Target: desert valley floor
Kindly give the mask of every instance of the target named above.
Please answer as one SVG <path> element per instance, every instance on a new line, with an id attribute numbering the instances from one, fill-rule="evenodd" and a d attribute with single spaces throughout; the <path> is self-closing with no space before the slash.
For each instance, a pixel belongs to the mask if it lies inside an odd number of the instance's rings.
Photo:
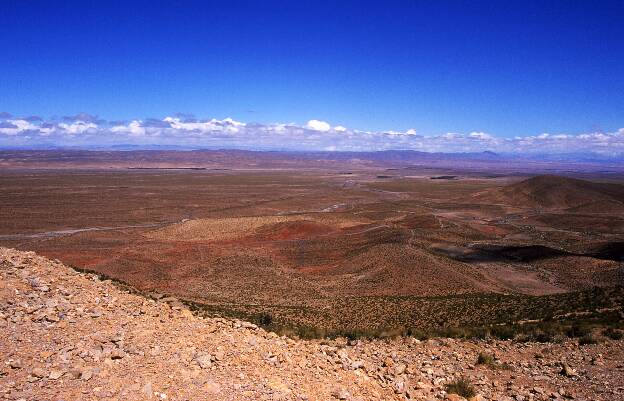
<path id="1" fill-rule="evenodd" d="M 240 317 L 299 335 L 413 333 L 497 324 L 590 315 L 599 321 L 618 321 L 624 280 L 624 176 L 620 173 L 516 173 L 500 167 L 479 169 L 364 166 L 354 162 L 310 168 L 279 165 L 238 168 L 201 168 L 189 163 L 182 169 L 156 163 L 108 166 L 68 168 L 59 157 L 51 170 L 6 159 L 14 163 L 0 174 L 0 245 L 38 252 L 79 269 L 96 272 L 129 285 L 144 294 L 174 296 L 185 301 L 200 313 Z"/>

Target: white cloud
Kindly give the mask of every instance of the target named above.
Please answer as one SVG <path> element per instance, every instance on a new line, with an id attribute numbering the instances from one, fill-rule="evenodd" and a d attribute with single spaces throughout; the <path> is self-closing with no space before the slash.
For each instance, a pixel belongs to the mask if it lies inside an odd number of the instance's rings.
<path id="1" fill-rule="evenodd" d="M 485 141 L 495 139 L 490 134 L 483 132 L 471 132 L 469 135 L 470 138 L 473 138 Z"/>
<path id="2" fill-rule="evenodd" d="M 390 131 L 384 131 L 384 134 L 390 136 L 396 137 L 409 136 L 416 136 L 418 135 L 415 129 L 411 128 L 404 132 L 398 131 L 388 130 Z"/>
<path id="3" fill-rule="evenodd" d="M 118 125 L 111 128 L 110 131 L 114 133 L 126 133 L 131 136 L 144 136 L 146 133 L 146 129 L 142 125 L 141 120 L 135 120 L 126 125 Z"/>
<path id="4" fill-rule="evenodd" d="M 317 120 L 315 119 L 311 119 L 313 120 L 309 120 L 306 126 L 309 129 L 318 131 L 325 132 L 329 131 L 331 128 L 330 124 L 324 121 Z"/>
<path id="5" fill-rule="evenodd" d="M 208 121 L 183 121 L 179 118 L 175 117 L 167 117 L 163 119 L 163 121 L 171 124 L 172 128 L 181 130 L 202 132 L 203 133 L 217 131 L 235 133 L 239 132 L 241 127 L 243 127 L 247 124 L 236 121 L 230 118 L 226 118 L 222 120 L 212 119 Z"/>
<path id="6" fill-rule="evenodd" d="M 237 126 L 239 127 L 244 126 L 247 124 L 240 122 L 236 121 L 231 118 L 228 117 L 220 121 L 220 124 L 221 123 L 228 124 L 233 126 Z M 214 119 L 210 121 L 216 122 L 219 122 L 219 121 Z"/>
<path id="7" fill-rule="evenodd" d="M 87 131 L 96 129 L 99 127 L 94 123 L 90 123 L 82 121 L 76 121 L 70 124 L 62 123 L 58 124 L 58 127 L 63 130 L 72 135 L 77 134 L 81 134 Z"/>
<path id="8" fill-rule="evenodd" d="M 287 132 L 288 125 L 286 124 L 273 124 L 275 125 L 268 126 L 267 125 L 266 130 L 271 130 L 277 133 L 283 133 Z"/>
<path id="9" fill-rule="evenodd" d="M 26 120 L 17 119 L 15 120 L 6 120 L 4 128 L 0 128 L 0 133 L 7 135 L 16 135 L 24 131 L 30 130 L 34 130 L 38 128 L 38 126 Z"/>
<path id="10" fill-rule="evenodd" d="M 451 132 L 443 134 L 424 136 L 412 128 L 405 131 L 361 131 L 338 125 L 332 127 L 327 121 L 311 120 L 302 127 L 292 123 L 279 123 L 265 124 L 240 122 L 231 118 L 198 120 L 179 116 L 160 119 L 133 120 L 125 123 L 111 123 L 94 119 L 69 119 L 45 121 L 31 118 L 18 118 L 6 116 L 0 118 L 0 146 L 22 146 L 46 144 L 61 146 L 106 146 L 116 144 L 179 146 L 192 149 L 203 148 L 227 148 L 295 150 L 367 151 L 393 149 L 409 149 L 434 152 L 477 152 L 486 150 L 524 154 L 586 152 L 592 152 L 624 155 L 624 128 L 609 132 L 592 132 L 575 135 L 566 133 L 519 136 L 512 138 L 500 138 L 485 132 L 476 131 L 464 133 Z"/>

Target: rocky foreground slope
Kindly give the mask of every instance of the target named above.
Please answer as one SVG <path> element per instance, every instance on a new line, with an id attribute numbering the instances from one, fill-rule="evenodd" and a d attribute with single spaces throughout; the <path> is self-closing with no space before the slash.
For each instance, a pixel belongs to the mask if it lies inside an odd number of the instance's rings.
<path id="1" fill-rule="evenodd" d="M 474 385 L 475 399 L 508 401 L 537 400 L 624 400 L 624 341 L 607 340 L 597 345 L 578 346 L 576 342 L 553 344 L 471 341 L 440 339 L 421 342 L 412 338 L 349 342 L 345 340 L 300 341 L 277 336 L 249 323 L 234 320 L 200 318 L 169 298 L 160 303 L 126 292 L 109 281 L 100 281 L 96 276 L 79 273 L 61 264 L 30 253 L 0 247 L 0 355 L 0 398 L 12 400 L 227 400 L 250 399 L 273 400 L 423 400 L 462 399 L 454 394 L 448 394 L 446 385 L 463 376 Z M 493 354 L 496 358 L 483 364 L 476 364 L 479 353 Z"/>

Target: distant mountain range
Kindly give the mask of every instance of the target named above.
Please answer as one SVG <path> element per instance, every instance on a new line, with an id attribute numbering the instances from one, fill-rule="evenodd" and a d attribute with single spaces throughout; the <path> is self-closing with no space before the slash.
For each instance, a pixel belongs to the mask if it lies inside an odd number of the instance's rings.
<path id="1" fill-rule="evenodd" d="M 506 172 L 528 172 L 563 173 L 567 171 L 610 172 L 624 172 L 624 157 L 617 158 L 588 154 L 528 155 L 500 154 L 489 151 L 470 153 L 432 153 L 408 150 L 392 150 L 373 152 L 342 152 L 320 151 L 311 152 L 289 151 L 213 150 L 186 150 L 160 146 L 153 149 L 135 149 L 133 145 L 118 145 L 113 149 L 84 150 L 76 149 L 22 149 L 0 150 L 0 167 L 9 168 L 178 168 L 294 168 L 337 169 L 373 168 L 420 169 L 425 168 L 470 170 Z"/>

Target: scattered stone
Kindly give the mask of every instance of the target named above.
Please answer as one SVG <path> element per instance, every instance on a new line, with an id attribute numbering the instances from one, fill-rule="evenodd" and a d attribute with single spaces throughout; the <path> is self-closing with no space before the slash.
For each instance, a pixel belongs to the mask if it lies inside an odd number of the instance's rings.
<path id="1" fill-rule="evenodd" d="M 113 350 L 112 350 L 110 355 L 110 359 L 115 360 L 121 359 L 125 357 L 125 352 L 119 349 L 115 349 Z"/>
<path id="2" fill-rule="evenodd" d="M 52 369 L 54 370 L 51 370 L 48 376 L 48 378 L 52 380 L 56 380 L 62 377 L 66 372 L 62 370 L 56 369 Z"/>
<path id="3" fill-rule="evenodd" d="M 570 367 L 567 363 L 563 363 L 562 365 L 561 374 L 567 377 L 573 377 L 577 376 L 577 374 L 576 370 Z"/>
<path id="4" fill-rule="evenodd" d="M 331 391 L 331 396 L 339 400 L 345 400 L 349 399 L 350 395 L 348 391 L 343 388 L 336 388 Z"/>
<path id="5" fill-rule="evenodd" d="M 73 379 L 77 379 L 81 378 L 82 374 L 82 372 L 80 369 L 76 368 L 73 368 L 68 371 L 69 376 Z"/>
<path id="6" fill-rule="evenodd" d="M 204 392 L 209 395 L 218 395 L 221 391 L 221 387 L 219 384 L 212 382 L 207 382 L 203 384 L 202 388 L 203 392 Z"/>
<path id="7" fill-rule="evenodd" d="M 224 352 L 220 351 L 216 351 L 214 355 L 214 360 L 217 361 L 223 361 L 225 357 L 225 356 Z"/>
<path id="8" fill-rule="evenodd" d="M 193 318 L 193 313 L 188 309 L 182 309 L 181 314 L 183 318 L 185 318 L 189 319 Z"/>
<path id="9" fill-rule="evenodd" d="M 17 359 L 15 360 L 10 360 L 9 362 L 9 366 L 13 369 L 21 369 L 23 366 L 23 364 L 21 360 Z"/>
<path id="10" fill-rule="evenodd" d="M 394 373 L 396 376 L 400 376 L 401 375 L 405 372 L 406 368 L 406 365 L 404 364 L 397 364 L 394 369 Z"/>
<path id="11" fill-rule="evenodd" d="M 152 398 L 152 397 L 154 394 L 151 382 L 149 382 L 145 384 L 142 389 L 142 393 L 148 398 Z"/>
<path id="12" fill-rule="evenodd" d="M 93 375 L 93 371 L 90 369 L 85 369 L 87 370 L 83 370 L 81 373 L 80 379 L 84 381 L 87 381 L 91 379 Z"/>
<path id="13" fill-rule="evenodd" d="M 206 354 L 199 354 L 199 355 L 195 357 L 195 360 L 202 369 L 206 369 L 210 368 L 212 364 L 211 357 L 210 355 Z"/>

